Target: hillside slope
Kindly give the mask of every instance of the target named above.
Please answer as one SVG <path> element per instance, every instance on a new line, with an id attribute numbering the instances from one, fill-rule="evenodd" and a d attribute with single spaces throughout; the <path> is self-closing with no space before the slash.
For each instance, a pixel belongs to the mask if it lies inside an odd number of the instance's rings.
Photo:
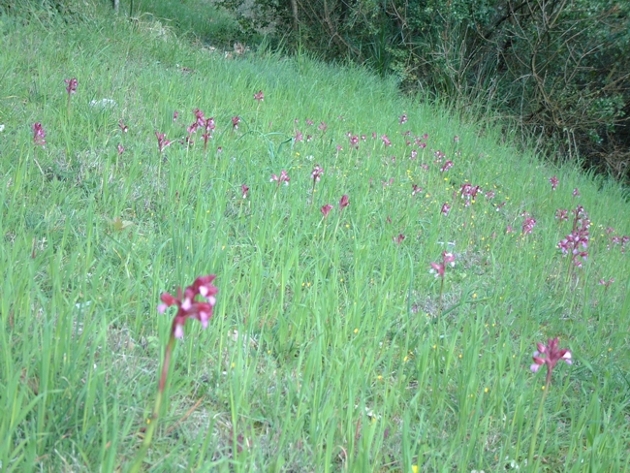
<path id="1" fill-rule="evenodd" d="M 70 24 L 50 18 L 0 18 L 0 79 L 1 263 L 5 273 L 0 300 L 1 377 L 0 464 L 9 471 L 127 471 L 141 441 L 156 390 L 161 357 L 172 326 L 170 317 L 157 312 L 161 294 L 189 284 L 201 274 L 216 274 L 219 291 L 214 316 L 205 332 L 190 321 L 175 351 L 160 423 L 147 459 L 147 471 L 342 471 L 496 471 L 508 465 L 535 465 L 536 471 L 623 471 L 629 469 L 627 415 L 630 390 L 627 321 L 630 314 L 630 208 L 620 187 L 570 168 L 552 169 L 498 141 L 499 134 L 457 121 L 449 112 L 399 95 L 394 85 L 358 69 L 327 66 L 304 57 L 286 58 L 261 53 L 230 56 L 177 39 L 163 24 L 140 20 L 132 24 L 99 11 Z M 575 362 L 556 366 L 551 386 L 529 370 L 536 344 L 558 335 Z"/>

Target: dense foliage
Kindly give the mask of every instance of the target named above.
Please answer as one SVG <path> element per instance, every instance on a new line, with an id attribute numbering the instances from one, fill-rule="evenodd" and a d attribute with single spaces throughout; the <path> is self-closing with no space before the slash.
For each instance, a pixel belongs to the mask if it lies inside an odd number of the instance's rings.
<path id="1" fill-rule="evenodd" d="M 217 0 L 220 4 L 241 16 L 243 27 L 250 33 L 274 27 L 277 35 L 288 39 L 289 46 L 311 51 L 329 60 L 347 58 L 370 65 L 382 73 L 395 73 L 406 90 L 427 93 L 457 103 L 462 107 L 481 106 L 481 113 L 496 112 L 519 126 L 524 137 L 533 138 L 541 148 L 563 159 L 586 159 L 586 164 L 610 172 L 619 178 L 629 177 L 630 135 L 627 129 L 630 104 L 630 4 L 614 0 L 401 0 L 294 0 L 287 2 L 272 0 Z"/>

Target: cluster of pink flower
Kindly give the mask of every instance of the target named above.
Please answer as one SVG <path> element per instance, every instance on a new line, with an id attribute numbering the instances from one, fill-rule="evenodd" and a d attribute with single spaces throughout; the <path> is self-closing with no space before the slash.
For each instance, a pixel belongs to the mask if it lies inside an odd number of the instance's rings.
<path id="1" fill-rule="evenodd" d="M 441 164 L 444 160 L 446 158 L 446 154 L 440 150 L 436 150 L 435 152 L 434 150 L 434 156 L 435 160 L 433 161 L 437 164 Z"/>
<path id="2" fill-rule="evenodd" d="M 33 139 L 35 144 L 39 146 L 44 146 L 46 142 L 45 139 L 46 133 L 41 123 L 37 122 L 32 126 L 34 135 Z"/>
<path id="3" fill-rule="evenodd" d="M 290 179 L 286 171 L 282 170 L 279 176 L 275 174 L 272 174 L 270 181 L 271 182 L 276 182 L 278 187 L 279 187 L 284 181 L 285 185 L 289 185 Z"/>
<path id="4" fill-rule="evenodd" d="M 359 136 L 351 133 L 349 133 L 351 132 L 347 133 L 348 138 L 350 147 L 356 149 L 360 148 L 359 147 Z"/>
<path id="5" fill-rule="evenodd" d="M 455 257 L 453 253 L 447 252 L 442 252 L 442 262 L 438 263 L 434 262 L 430 263 L 431 268 L 430 272 L 435 274 L 436 279 L 438 277 L 444 278 L 445 274 L 446 267 L 448 266 L 455 267 Z"/>
<path id="6" fill-rule="evenodd" d="M 72 78 L 70 79 L 65 79 L 66 87 L 67 85 L 66 90 L 69 96 L 70 95 L 76 93 L 77 85 L 78 87 L 78 82 L 76 78 Z"/>
<path id="7" fill-rule="evenodd" d="M 404 240 L 406 238 L 404 234 L 400 233 L 399 235 L 393 237 L 393 241 L 397 244 L 401 244 Z"/>
<path id="8" fill-rule="evenodd" d="M 164 150 L 166 148 L 172 144 L 172 142 L 167 139 L 164 133 L 160 133 L 156 131 L 155 133 L 158 143 L 158 149 L 161 154 Z"/>
<path id="9" fill-rule="evenodd" d="M 311 177 L 313 180 L 313 185 L 318 182 L 320 181 L 322 174 L 323 176 L 324 171 L 322 167 L 318 165 L 316 165 L 313 169 L 311 173 Z"/>
<path id="10" fill-rule="evenodd" d="M 452 168 L 454 164 L 453 165 L 453 161 L 449 160 L 448 159 L 440 169 L 440 172 L 444 173 L 445 172 Z"/>
<path id="11" fill-rule="evenodd" d="M 571 254 L 573 259 L 573 263 L 578 267 L 582 267 L 582 262 L 587 260 L 588 254 L 587 250 L 589 242 L 589 228 L 591 224 L 587 214 L 582 206 L 578 206 L 574 212 L 574 219 L 572 232 L 559 242 L 557 246 L 562 252 L 564 256 Z"/>
<path id="12" fill-rule="evenodd" d="M 178 287 L 177 297 L 165 292 L 161 296 L 162 303 L 158 306 L 158 311 L 163 314 L 169 306 L 177 306 L 178 310 L 173 320 L 172 327 L 172 335 L 176 338 L 182 338 L 184 333 L 183 330 L 186 320 L 190 318 L 199 320 L 205 329 L 212 316 L 218 290 L 213 284 L 216 275 L 208 275 L 196 278 L 192 285 L 185 288 L 183 292 Z"/>
<path id="13" fill-rule="evenodd" d="M 533 229 L 537 222 L 536 221 L 531 215 L 526 212 L 523 214 L 524 220 L 522 226 L 522 234 L 526 235 L 531 233 Z"/>
<path id="14" fill-rule="evenodd" d="M 568 364 L 572 364 L 572 354 L 569 349 L 559 349 L 559 337 L 548 340 L 547 344 L 537 343 L 537 349 L 533 355 L 533 359 L 534 363 L 531 365 L 531 369 L 535 374 L 544 364 L 547 368 L 546 386 L 550 386 L 552 373 L 558 361 L 564 361 Z"/>
<path id="15" fill-rule="evenodd" d="M 607 288 L 615 282 L 614 278 L 610 278 L 607 280 L 603 278 L 600 278 L 599 283 L 599 284 L 604 286 Z"/>
<path id="16" fill-rule="evenodd" d="M 295 143 L 304 142 L 304 141 L 309 142 L 313 140 L 314 136 L 311 134 L 305 134 L 296 127 L 300 124 L 300 120 L 296 118 L 294 122 L 296 126 L 295 132 L 293 139 Z M 358 149 L 358 136 L 347 133 L 351 146 Z M 264 95 L 262 91 L 260 91 L 254 95 L 254 99 L 260 102 L 264 100 Z M 323 133 L 327 130 L 327 124 L 323 121 L 318 125 L 317 129 Z M 240 117 L 233 117 L 233 128 L 237 129 L 240 122 Z M 306 118 L 305 122 L 308 127 L 312 127 L 315 123 L 312 119 Z M 341 151 L 343 149 L 341 145 L 337 145 L 337 151 Z M 361 139 L 366 142 L 366 135 L 362 135 Z"/>
<path id="17" fill-rule="evenodd" d="M 564 209 L 557 209 L 556 211 L 555 218 L 561 222 L 563 221 L 567 221 L 568 219 L 568 210 Z"/>
<path id="18" fill-rule="evenodd" d="M 187 132 L 186 143 L 190 145 L 192 144 L 192 135 L 198 131 L 196 130 L 202 129 L 203 131 L 202 137 L 204 142 L 204 150 L 207 149 L 207 145 L 216 127 L 216 125 L 213 117 L 206 118 L 201 110 L 197 108 L 194 110 L 195 120 L 192 124 L 187 127 Z M 236 125 L 238 127 L 238 121 Z M 234 125 L 234 118 L 233 123 Z"/>
<path id="19" fill-rule="evenodd" d="M 620 246 L 621 252 L 625 254 L 626 247 L 630 241 L 630 236 L 624 235 L 612 235 L 610 238 L 610 242 L 607 247 L 608 250 L 615 246 Z M 609 227 L 606 229 L 606 233 L 610 235 L 614 233 L 615 231 L 613 228 Z"/>
<path id="20" fill-rule="evenodd" d="M 461 185 L 459 195 L 464 200 L 464 204 L 466 207 L 475 201 L 477 194 L 481 190 L 480 186 L 474 186 L 469 183 L 465 183 Z"/>

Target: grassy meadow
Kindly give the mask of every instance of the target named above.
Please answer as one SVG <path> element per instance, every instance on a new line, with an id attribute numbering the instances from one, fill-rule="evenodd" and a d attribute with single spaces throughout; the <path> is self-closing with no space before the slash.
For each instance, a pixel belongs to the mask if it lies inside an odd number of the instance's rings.
<path id="1" fill-rule="evenodd" d="M 127 472 L 144 437 L 175 310 L 158 314 L 161 293 L 190 285 L 197 276 L 215 273 L 219 293 L 208 329 L 190 320 L 174 352 L 160 420 L 143 467 L 149 472 L 481 472 L 630 472 L 630 206 L 627 193 L 618 184 L 566 167 L 551 168 L 537 157 L 511 148 L 509 137 L 458 119 L 449 110 L 398 94 L 395 82 L 379 79 L 358 68 L 328 66 L 304 57 L 286 58 L 263 51 L 227 54 L 177 37 L 166 23 L 142 19 L 133 23 L 97 12 L 73 24 L 41 18 L 0 17 L 0 263 L 4 276 L 0 291 L 0 472 Z M 529 370 L 537 343 L 556 337 L 572 353 L 573 365 L 559 362 L 547 387 L 544 366 L 537 374 Z M 564 255 L 558 245 L 572 232 L 580 237 L 575 255 Z"/>

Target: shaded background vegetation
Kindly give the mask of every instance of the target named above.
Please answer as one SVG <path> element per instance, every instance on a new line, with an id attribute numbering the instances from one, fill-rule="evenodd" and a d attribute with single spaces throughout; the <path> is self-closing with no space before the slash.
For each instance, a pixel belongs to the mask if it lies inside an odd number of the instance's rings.
<path id="1" fill-rule="evenodd" d="M 611 0 L 376 0 L 215 0 L 217 4 L 235 13 L 245 33 L 254 38 L 260 31 L 271 32 L 289 49 L 307 51 L 327 60 L 347 59 L 370 66 L 381 74 L 396 74 L 404 91 L 423 94 L 453 103 L 462 110 L 475 110 L 477 117 L 496 117 L 507 126 L 517 126 L 524 142 L 533 143 L 553 159 L 582 159 L 585 165 L 624 179 L 629 178 L 630 142 L 628 119 L 630 108 L 630 3 Z"/>

